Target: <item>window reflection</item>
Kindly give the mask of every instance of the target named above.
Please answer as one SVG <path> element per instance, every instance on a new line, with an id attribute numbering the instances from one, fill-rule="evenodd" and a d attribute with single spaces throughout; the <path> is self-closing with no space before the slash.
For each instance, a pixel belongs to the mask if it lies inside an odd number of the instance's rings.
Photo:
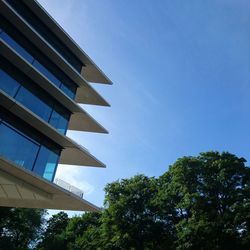
<path id="1" fill-rule="evenodd" d="M 54 176 L 59 158 L 59 155 L 60 153 L 58 149 L 57 152 L 54 150 L 50 150 L 47 148 L 43 146 L 41 146 L 34 168 L 34 172 L 35 172 L 42 176 L 46 179 L 50 181 L 53 181 Z"/>
<path id="2" fill-rule="evenodd" d="M 0 156 L 14 162 L 18 165 L 30 170 L 34 172 L 40 176 L 50 181 L 54 181 L 53 180 L 61 151 L 60 147 L 52 142 L 48 138 L 41 134 L 19 119 L 15 117 L 0 107 Z"/>
<path id="3" fill-rule="evenodd" d="M 82 63 L 60 40 L 43 22 L 39 20 L 36 15 L 32 12 L 23 4 L 18 0 L 7 0 L 11 5 L 34 29 L 62 56 L 78 73 L 80 73 L 83 65 Z"/>
<path id="4" fill-rule="evenodd" d="M 52 108 L 50 107 L 44 102 L 39 98 L 30 92 L 26 89 L 22 87 L 18 92 L 15 99 L 17 100 L 37 115 L 46 121 L 48 121 L 52 111 Z"/>
<path id="5" fill-rule="evenodd" d="M 9 36 L 4 32 L 3 31 L 0 35 L 1 38 L 10 46 L 19 54 L 29 62 L 32 63 L 34 59 L 33 58 L 30 54 L 15 41 Z"/>
<path id="6" fill-rule="evenodd" d="M 57 101 L 47 95 L 45 91 L 35 86 L 30 79 L 21 73 L 14 67 L 9 64 L 0 61 L 0 67 L 3 67 L 4 69 L 0 69 L 0 89 L 16 99 L 19 102 L 27 108 L 47 122 L 48 122 L 61 133 L 65 135 L 67 128 L 69 119 L 71 113 L 57 102 Z M 14 75 L 15 79 L 8 74 L 10 71 L 12 75 Z"/>
<path id="7" fill-rule="evenodd" d="M 56 127 L 59 132 L 63 134 L 66 134 L 67 126 L 68 126 L 69 116 L 68 112 L 65 112 L 61 107 L 57 106 L 53 111 L 49 122 L 52 126 Z"/>
<path id="8" fill-rule="evenodd" d="M 20 84 L 12 78 L 6 73 L 2 70 L 0 68 L 0 89 L 7 93 L 8 94 L 13 97 L 16 93 Z"/>
<path id="9" fill-rule="evenodd" d="M 48 70 L 41 64 L 36 60 L 35 60 L 33 64 L 34 67 L 41 73 L 49 79 L 52 83 L 58 87 L 61 85 L 61 82 Z"/>
<path id="10" fill-rule="evenodd" d="M 1 34 L 0 32 L 0 37 L 10 46 L 19 54 L 29 62 L 43 75 L 47 78 L 56 86 L 62 90 L 66 95 L 72 99 L 74 99 L 77 87 L 74 85 L 69 84 L 65 84 L 58 79 L 53 73 L 45 67 L 29 53 L 20 45 L 6 33 L 2 32 Z"/>
<path id="11" fill-rule="evenodd" d="M 35 161 L 39 148 L 38 144 L 36 144 L 30 140 L 8 126 L 7 124 L 1 123 L 0 126 L 0 139 L 1 137 L 0 146 L 0 155 L 3 156 L 9 160 L 13 161 L 17 164 L 31 170 Z"/>
<path id="12" fill-rule="evenodd" d="M 67 86 L 64 84 L 62 84 L 60 88 L 64 93 L 72 99 L 74 99 L 76 91 L 76 86 L 75 88 Z"/>

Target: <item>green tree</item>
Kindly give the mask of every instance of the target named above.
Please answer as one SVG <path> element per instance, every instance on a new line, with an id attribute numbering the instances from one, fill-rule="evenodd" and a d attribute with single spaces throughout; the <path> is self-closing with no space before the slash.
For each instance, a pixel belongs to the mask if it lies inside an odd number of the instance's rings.
<path id="1" fill-rule="evenodd" d="M 40 209 L 26 209 L 14 208 L 0 207 L 0 249 L 4 249 L 8 250 L 15 249 L 23 250 L 33 248 L 36 243 L 39 239 L 41 235 L 43 228 L 43 224 L 45 220 L 46 210 Z"/>
<path id="2" fill-rule="evenodd" d="M 157 206 L 155 206 L 154 199 L 158 192 L 158 181 L 154 178 L 149 178 L 143 175 L 138 175 L 130 179 L 125 179 L 107 185 L 105 190 L 106 192 L 105 204 L 107 208 L 103 213 L 102 220 L 102 236 L 105 242 L 105 249 L 166 249 L 166 245 L 171 250 L 172 242 L 172 236 L 169 229 L 169 223 L 160 219 Z"/>
<path id="3" fill-rule="evenodd" d="M 86 213 L 81 216 L 76 216 L 69 219 L 67 213 L 61 212 L 52 216 L 48 221 L 46 230 L 43 236 L 42 240 L 36 249 L 42 250 L 59 249 L 79 250 L 84 249 L 92 249 L 96 250 L 98 247 L 100 237 L 99 232 L 100 223 L 99 218 L 100 220 L 101 213 Z"/>
<path id="4" fill-rule="evenodd" d="M 81 217 L 77 216 L 72 218 L 71 219 L 66 229 L 66 235 L 68 243 L 68 246 L 67 244 L 69 250 L 79 250 L 83 249 L 90 250 L 95 250 L 99 249 L 102 245 L 100 231 L 101 222 L 100 219 L 102 214 L 100 213 L 96 213 L 93 212 L 89 213 L 84 213 Z"/>
<path id="5" fill-rule="evenodd" d="M 86 213 L 79 217 L 68 218 L 66 214 L 60 213 L 49 220 L 47 229 L 40 245 L 40 249 L 99 250 L 121 250 L 132 249 L 159 250 L 163 249 L 194 250 L 245 250 L 250 249 L 250 169 L 245 165 L 245 160 L 229 153 L 207 152 L 201 154 L 197 157 L 184 157 L 179 159 L 171 166 L 167 172 L 158 178 L 149 177 L 138 175 L 128 179 L 123 179 L 106 185 L 105 208 L 101 213 Z"/>
<path id="6" fill-rule="evenodd" d="M 239 158 L 229 153 L 208 152 L 202 153 L 197 157 L 184 157 L 180 159 L 160 178 L 161 186 L 157 199 L 161 214 L 165 212 L 165 207 L 168 207 L 170 202 L 174 204 L 176 213 L 171 215 L 175 218 L 176 234 L 176 249 L 250 249 L 249 240 L 250 226 L 250 169 L 245 166 L 245 159 Z"/>
<path id="7" fill-rule="evenodd" d="M 43 235 L 41 242 L 38 245 L 37 249 L 42 250 L 48 250 L 61 249 L 59 250 L 67 249 L 66 232 L 66 228 L 69 222 L 69 219 L 67 213 L 63 212 L 59 212 L 58 214 L 54 215 L 47 221 L 47 225 L 46 230 Z"/>

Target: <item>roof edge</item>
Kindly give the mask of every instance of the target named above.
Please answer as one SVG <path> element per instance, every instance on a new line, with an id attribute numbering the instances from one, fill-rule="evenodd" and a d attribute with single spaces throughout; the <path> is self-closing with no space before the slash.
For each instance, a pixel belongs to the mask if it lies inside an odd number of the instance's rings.
<path id="1" fill-rule="evenodd" d="M 33 0 L 35 1 L 26 1 L 24 2 L 28 7 L 32 9 L 37 16 L 54 32 L 57 36 L 71 51 L 82 63 L 86 65 L 86 68 L 91 65 L 94 69 L 95 74 L 98 74 L 98 79 L 94 79 L 92 80 L 88 77 L 89 79 L 86 78 L 87 81 L 106 84 L 113 84 L 112 82 L 105 74 L 93 61 L 80 47 L 69 35 L 52 16 L 45 9 L 37 0 Z"/>

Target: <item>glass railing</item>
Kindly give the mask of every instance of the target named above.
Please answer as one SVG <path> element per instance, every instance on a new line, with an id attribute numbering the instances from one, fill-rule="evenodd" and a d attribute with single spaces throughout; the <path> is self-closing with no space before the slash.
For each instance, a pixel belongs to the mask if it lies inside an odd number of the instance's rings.
<path id="1" fill-rule="evenodd" d="M 80 197 L 81 198 L 83 198 L 84 192 L 78 188 L 72 185 L 67 182 L 57 178 L 54 181 L 54 183 L 63 188 Z"/>

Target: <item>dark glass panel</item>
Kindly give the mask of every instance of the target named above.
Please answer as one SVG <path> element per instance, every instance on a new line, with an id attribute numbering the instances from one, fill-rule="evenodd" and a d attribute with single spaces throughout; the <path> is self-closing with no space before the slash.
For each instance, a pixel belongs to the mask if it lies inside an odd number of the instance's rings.
<path id="1" fill-rule="evenodd" d="M 74 69 L 80 73 L 83 65 L 82 63 L 70 50 L 49 28 L 30 10 L 28 6 L 25 5 L 25 1 L 15 0 L 7 0 L 8 3 L 29 23 L 46 41 L 64 58 Z"/>
<path id="2" fill-rule="evenodd" d="M 0 27 L 5 30 L 6 34 L 8 34 L 9 38 L 18 43 L 21 48 L 25 48 L 26 52 L 33 56 L 33 59 L 32 63 L 35 68 L 49 79 L 53 83 L 58 87 L 68 96 L 73 99 L 74 99 L 77 87 L 77 85 L 60 69 L 49 59 L 36 47 L 27 39 L 11 24 L 4 18 L 0 14 Z"/>
<path id="3" fill-rule="evenodd" d="M 56 149 L 60 149 L 61 147 L 50 139 L 50 138 L 41 133 L 29 125 L 29 124 L 18 118 L 2 107 L 0 105 L 0 121 L 1 119 L 4 121 L 24 135 L 35 142 L 43 145 L 49 148 Z"/>
<path id="4" fill-rule="evenodd" d="M 8 35 L 4 32 L 3 31 L 0 35 L 1 38 L 11 47 L 20 55 L 28 61 L 28 62 L 32 63 L 33 61 L 33 57 L 22 47 L 16 42 Z"/>
<path id="5" fill-rule="evenodd" d="M 0 107 L 0 120 L 2 119 L 6 123 L 15 130 L 19 131 L 19 133 L 24 135 L 26 137 L 33 141 L 35 143 L 41 143 L 44 137 L 43 135 L 28 124 L 11 113 L 1 106 Z M 48 140 L 50 141 L 49 137 Z"/>
<path id="6" fill-rule="evenodd" d="M 62 84 L 60 88 L 64 93 L 72 99 L 74 99 L 76 91 L 76 87 L 71 86 L 73 87 L 66 86 L 65 84 Z"/>
<path id="7" fill-rule="evenodd" d="M 55 106 L 50 119 L 49 122 L 50 124 L 56 128 L 57 128 L 58 131 L 63 134 L 66 134 L 68 123 L 70 117 L 70 113 L 66 110 L 59 106 Z"/>
<path id="8" fill-rule="evenodd" d="M 13 161 L 22 166 L 35 172 L 39 175 L 49 180 L 53 180 L 58 162 L 60 154 L 62 148 L 47 137 L 37 131 L 28 124 L 16 117 L 0 106 L 0 121 L 2 120 L 2 123 L 0 122 L 0 155 L 8 159 Z"/>
<path id="9" fill-rule="evenodd" d="M 38 97 L 23 87 L 21 87 L 17 94 L 15 99 L 21 103 L 30 110 L 40 117 L 46 121 L 48 121 L 52 111 L 52 108 L 49 106 L 43 101 Z"/>
<path id="10" fill-rule="evenodd" d="M 48 95 L 45 91 L 35 84 L 32 80 L 22 73 L 16 68 L 7 61 L 0 56 L 0 68 L 4 68 L 0 72 L 0 88 L 7 88 L 6 92 L 10 93 L 15 99 L 21 103 L 30 110 L 47 122 L 48 122 L 57 129 L 64 134 L 66 133 L 67 126 L 71 113 L 59 103 L 54 99 Z M 3 79 L 7 78 L 10 83 L 6 86 L 1 79 L 3 74 Z M 15 96 L 12 94 L 16 92 L 17 87 L 14 84 L 19 84 L 20 88 Z M 53 115 L 49 122 L 49 119 L 54 109 Z M 13 76 L 14 78 L 10 77 Z M 10 92 L 13 91 L 13 93 Z"/>
<path id="11" fill-rule="evenodd" d="M 1 122 L 0 127 L 0 155 L 4 157 L 9 160 L 13 161 L 17 164 L 31 170 L 35 161 L 39 149 L 39 145 L 36 144 L 32 141 L 25 137 L 21 134 L 7 125 Z"/>
<path id="12" fill-rule="evenodd" d="M 61 84 L 61 82 L 46 68 L 36 60 L 33 62 L 33 66 L 40 72 L 45 76 L 55 85 L 59 87 Z"/>
<path id="13" fill-rule="evenodd" d="M 7 73 L 0 69 L 0 89 L 2 90 L 8 94 L 13 97 L 16 93 L 20 85 L 19 83 L 7 74 Z"/>
<path id="14" fill-rule="evenodd" d="M 52 150 L 47 148 L 43 146 L 41 146 L 33 171 L 42 176 L 46 179 L 50 181 L 53 181 L 59 158 L 60 152 L 59 150 Z"/>

